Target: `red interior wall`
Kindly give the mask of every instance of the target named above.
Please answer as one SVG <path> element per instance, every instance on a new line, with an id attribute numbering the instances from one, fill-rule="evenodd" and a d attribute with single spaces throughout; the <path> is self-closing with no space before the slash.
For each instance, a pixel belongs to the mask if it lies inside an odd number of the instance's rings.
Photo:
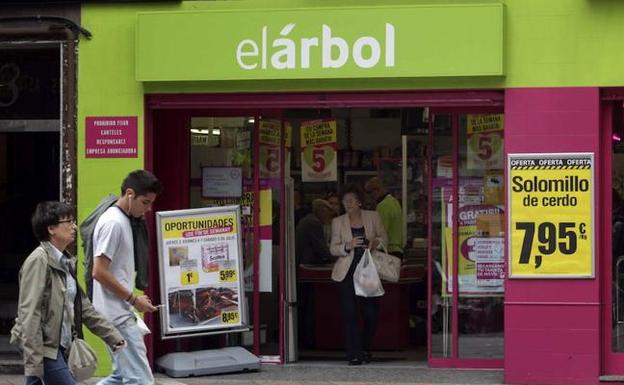
<path id="1" fill-rule="evenodd" d="M 188 114 L 180 110 L 156 110 L 151 115 L 147 125 L 152 124 L 151 131 L 147 126 L 146 152 L 151 152 L 146 156 L 147 164 L 151 163 L 151 169 L 154 173 L 163 183 L 163 192 L 157 199 L 153 207 L 153 212 L 185 208 L 189 208 L 189 151 Z M 148 353 L 151 363 L 155 359 L 167 353 L 176 351 L 175 340 L 161 340 L 160 325 L 160 318 L 157 313 L 151 314 L 146 313 L 146 321 L 154 333 L 147 336 Z M 152 233 L 150 241 L 152 253 L 150 257 L 150 282 L 148 294 L 154 303 L 161 303 L 159 280 L 157 247 L 155 233 Z M 180 347 L 183 351 L 189 342 L 182 338 Z M 152 222 L 149 228 L 156 228 L 151 215 Z"/>

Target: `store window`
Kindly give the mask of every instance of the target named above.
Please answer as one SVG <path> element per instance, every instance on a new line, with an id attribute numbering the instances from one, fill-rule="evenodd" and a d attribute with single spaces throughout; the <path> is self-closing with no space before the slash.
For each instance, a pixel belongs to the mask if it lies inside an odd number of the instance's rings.
<path id="1" fill-rule="evenodd" d="M 612 337 L 611 346 L 613 352 L 624 352 L 624 141 L 624 109 L 621 102 L 613 103 L 611 146 L 612 152 L 612 250 L 611 258 L 612 272 Z"/>
<path id="2" fill-rule="evenodd" d="M 337 108 L 262 110 L 208 110 L 164 112 L 157 121 L 154 166 L 173 185 L 160 200 L 164 210 L 234 204 L 241 205 L 246 297 L 251 330 L 207 343 L 194 342 L 197 349 L 223 345 L 241 345 L 260 355 L 263 361 L 345 360 L 345 326 L 338 285 L 331 278 L 333 264 L 331 252 L 315 255 L 308 243 L 310 231 L 298 231 L 314 216 L 320 241 L 329 249 L 332 219 L 343 214 L 342 195 L 346 185 L 357 184 L 363 189 L 362 208 L 375 211 L 382 198 L 390 197 L 400 212 L 394 221 L 383 225 L 396 236 L 385 247 L 403 260 L 399 282 L 383 282 L 385 294 L 380 300 L 378 322 L 370 348 L 375 362 L 425 361 L 429 359 L 502 358 L 503 255 L 501 250 L 503 209 L 502 192 L 502 129 L 499 110 L 474 121 L 476 113 L 441 112 L 419 107 L 402 108 Z M 207 184 L 206 171 L 227 175 L 229 169 L 241 172 L 239 196 L 226 194 Z M 186 171 L 174 168 L 172 160 L 187 155 L 173 151 L 173 142 L 187 143 L 189 161 L 188 184 L 174 185 Z M 171 127 L 186 134 L 185 139 L 175 139 Z M 381 194 L 369 185 L 373 179 L 381 186 Z"/>
<path id="3" fill-rule="evenodd" d="M 253 325 L 256 312 L 254 305 L 254 260 L 259 261 L 257 282 L 259 293 L 258 309 L 259 313 L 259 352 L 266 361 L 279 361 L 279 280 L 281 194 L 282 190 L 281 175 L 281 120 L 251 115 L 222 117 L 196 116 L 190 118 L 190 208 L 230 205 L 240 205 L 243 231 L 242 238 L 245 288 L 249 322 Z M 230 344 L 252 347 L 254 343 L 254 328 L 250 331 L 229 337 Z M 239 189 L 231 192 L 225 189 L 227 177 L 233 174 L 242 176 L 237 181 Z M 257 152 L 254 143 L 258 143 Z"/>
<path id="4" fill-rule="evenodd" d="M 432 186 L 431 213 L 431 267 L 431 356 L 435 358 L 465 358 L 494 359 L 503 357 L 504 239 L 504 207 L 503 146 L 504 120 L 502 114 L 444 112 L 433 114 Z"/>
<path id="5" fill-rule="evenodd" d="M 504 193 L 503 114 L 460 114 L 459 119 L 459 210 L 458 219 L 459 267 L 459 297 L 458 308 L 459 358 L 503 358 L 504 254 Z"/>

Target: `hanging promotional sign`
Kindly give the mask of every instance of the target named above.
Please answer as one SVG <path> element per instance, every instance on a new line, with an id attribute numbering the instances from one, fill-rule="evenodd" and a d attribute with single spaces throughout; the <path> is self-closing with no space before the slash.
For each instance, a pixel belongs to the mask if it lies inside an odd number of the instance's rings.
<path id="1" fill-rule="evenodd" d="M 161 300 L 166 310 L 161 312 L 161 327 L 164 336 L 179 336 L 184 333 L 196 333 L 210 334 L 230 331 L 234 329 L 246 328 L 247 318 L 244 302 L 244 292 L 242 282 L 242 266 L 240 213 L 238 206 L 227 206 L 222 207 L 156 212 L 158 244 Z"/>
<path id="2" fill-rule="evenodd" d="M 272 243 L 273 235 L 272 226 L 273 222 L 272 189 L 260 187 L 259 196 L 259 244 L 260 248 L 259 253 L 259 292 L 271 292 L 273 279 L 272 258 L 273 254 Z M 253 291 L 253 258 L 249 257 L 245 259 L 243 284 L 246 291 Z M 244 248 L 246 256 L 253 256 L 253 236 L 246 237 Z M 251 212 L 253 208 L 254 201 L 253 196 L 254 192 L 250 192 L 251 196 Z M 248 230 L 253 232 L 253 221 L 249 226 Z M 253 219 L 253 215 L 249 218 Z"/>
<path id="3" fill-rule="evenodd" d="M 302 182 L 328 182 L 337 181 L 337 146 L 336 142 L 337 134 L 337 125 L 335 119 L 320 119 L 322 120 L 305 121 L 301 123 L 301 150 Z"/>
<path id="4" fill-rule="evenodd" d="M 459 191 L 458 228 L 458 281 L 459 293 L 465 294 L 504 293 L 504 240 L 503 227 L 504 207 L 500 205 L 485 204 L 482 200 L 483 194 L 483 179 L 469 178 L 460 181 Z M 453 292 L 453 228 L 454 224 L 451 188 L 442 188 L 443 199 L 444 230 L 444 249 L 445 256 L 443 260 L 445 272 L 443 279 L 446 283 L 443 294 L 447 295 Z"/>
<path id="5" fill-rule="evenodd" d="M 280 178 L 280 162 L 281 140 L 281 120 L 262 120 L 259 125 L 259 153 L 260 163 L 259 165 L 261 178 Z M 292 130 L 290 123 L 284 121 L 284 166 L 285 168 L 284 175 L 290 176 L 290 158 L 291 154 L 292 138 L 291 134 Z"/>
<path id="6" fill-rule="evenodd" d="M 467 168 L 472 170 L 477 169 L 482 170 L 503 169 L 504 165 L 504 158 L 502 154 L 504 146 L 504 114 L 468 114 L 467 119 Z"/>
<path id="7" fill-rule="evenodd" d="M 595 274 L 594 261 L 594 160 L 593 153 L 553 153 L 549 154 L 508 154 L 508 170 L 509 186 L 508 190 L 509 212 L 508 228 L 509 240 L 509 278 L 593 278 Z"/>
<path id="8" fill-rule="evenodd" d="M 259 231 L 260 248 L 259 259 L 260 263 L 259 276 L 259 292 L 272 292 L 272 241 L 273 237 L 272 226 L 273 220 L 272 216 L 273 212 L 272 203 L 272 190 L 269 186 L 263 185 L 259 191 Z M 254 245 L 253 238 L 253 209 L 255 201 L 253 191 L 245 191 L 240 198 L 205 198 L 201 201 L 208 207 L 212 207 L 228 205 L 240 205 L 242 212 L 242 232 L 249 235 L 243 237 L 243 245 L 244 255 L 251 256 L 254 254 L 253 249 Z M 246 291 L 253 291 L 253 258 L 244 258 L 244 287 Z"/>

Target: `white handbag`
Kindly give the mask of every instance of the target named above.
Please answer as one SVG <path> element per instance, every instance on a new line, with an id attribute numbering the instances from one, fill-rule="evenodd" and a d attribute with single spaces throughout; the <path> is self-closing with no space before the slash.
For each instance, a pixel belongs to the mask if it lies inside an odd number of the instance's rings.
<path id="1" fill-rule="evenodd" d="M 69 353 L 67 363 L 72 376 L 77 382 L 81 382 L 92 377 L 97 367 L 97 357 L 95 352 L 88 344 L 88 343 L 81 338 L 75 337 L 72 342 Z"/>
<path id="2" fill-rule="evenodd" d="M 383 280 L 391 282 L 398 282 L 400 277 L 401 265 L 401 259 L 392 255 L 388 254 L 386 247 L 381 242 L 380 246 L 382 247 L 383 251 L 375 250 L 372 251 L 372 257 L 376 266 L 379 277 Z"/>

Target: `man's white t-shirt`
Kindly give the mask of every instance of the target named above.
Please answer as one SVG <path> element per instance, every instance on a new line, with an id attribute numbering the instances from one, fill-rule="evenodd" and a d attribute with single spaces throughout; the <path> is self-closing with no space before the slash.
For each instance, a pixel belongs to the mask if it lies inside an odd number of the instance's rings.
<path id="1" fill-rule="evenodd" d="M 103 255 L 110 260 L 109 270 L 115 277 L 128 291 L 132 292 L 134 288 L 134 274 L 135 270 L 134 259 L 133 236 L 129 218 L 119 207 L 112 206 L 101 215 L 95 227 L 93 238 L 93 251 L 94 259 L 99 258 Z M 134 317 L 130 305 L 107 289 L 94 279 L 93 284 L 93 304 L 96 310 L 103 315 L 116 326 L 124 322 L 130 317 Z"/>

